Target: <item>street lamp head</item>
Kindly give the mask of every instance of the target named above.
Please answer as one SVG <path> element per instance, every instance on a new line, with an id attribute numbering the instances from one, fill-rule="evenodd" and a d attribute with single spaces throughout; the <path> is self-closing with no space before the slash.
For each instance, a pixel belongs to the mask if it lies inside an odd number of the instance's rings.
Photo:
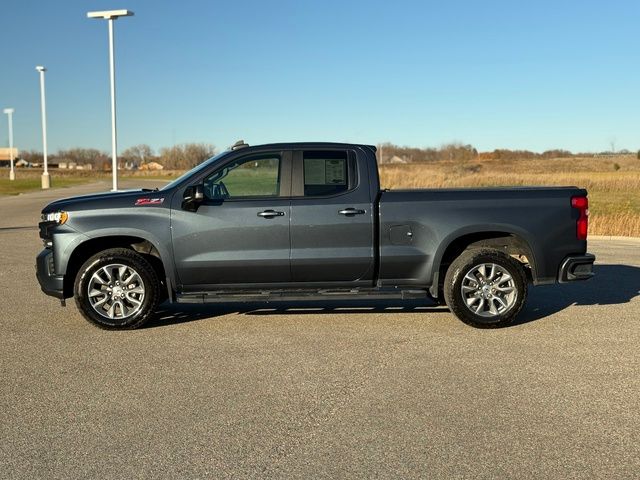
<path id="1" fill-rule="evenodd" d="M 87 15 L 88 18 L 107 19 L 116 19 L 122 16 L 133 16 L 134 12 L 124 9 L 119 10 L 99 11 L 88 12 Z"/>
<path id="2" fill-rule="evenodd" d="M 6 108 L 2 111 L 6 114 L 11 114 L 15 112 L 14 108 Z"/>
<path id="3" fill-rule="evenodd" d="M 43 66 L 36 66 L 35 69 L 39 72 L 45 72 L 46 70 L 47 69 Z"/>

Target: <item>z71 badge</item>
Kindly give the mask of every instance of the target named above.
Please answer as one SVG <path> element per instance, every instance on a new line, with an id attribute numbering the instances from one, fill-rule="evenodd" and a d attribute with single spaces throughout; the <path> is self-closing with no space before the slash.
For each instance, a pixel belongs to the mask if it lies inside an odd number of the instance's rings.
<path id="1" fill-rule="evenodd" d="M 135 206 L 141 206 L 158 205 L 162 204 L 164 200 L 164 198 L 140 198 L 135 201 Z"/>

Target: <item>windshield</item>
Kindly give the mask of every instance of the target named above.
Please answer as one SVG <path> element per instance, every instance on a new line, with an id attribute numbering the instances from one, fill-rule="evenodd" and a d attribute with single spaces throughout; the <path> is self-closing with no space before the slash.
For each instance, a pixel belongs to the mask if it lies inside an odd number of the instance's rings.
<path id="1" fill-rule="evenodd" d="M 167 190 L 177 185 L 182 182 L 186 178 L 196 174 L 201 171 L 207 168 L 217 161 L 222 157 L 231 152 L 226 150 L 213 157 L 206 160 L 201 163 L 183 174 L 168 184 L 164 186 L 161 190 Z"/>

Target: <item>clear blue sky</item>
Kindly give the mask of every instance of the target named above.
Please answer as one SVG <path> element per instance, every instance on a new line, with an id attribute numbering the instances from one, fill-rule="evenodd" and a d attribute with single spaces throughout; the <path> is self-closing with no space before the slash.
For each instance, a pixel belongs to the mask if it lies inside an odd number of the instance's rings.
<path id="1" fill-rule="evenodd" d="M 533 149 L 565 148 L 577 151 L 606 150 L 614 140 L 616 149 L 640 147 L 640 1 L 622 1 L 393 1 L 301 0 L 279 1 L 163 1 L 137 0 L 83 1 L 4 0 L 0 33 L 0 107 L 14 106 L 15 144 L 22 149 L 41 149 L 38 76 L 35 65 L 46 65 L 50 150 L 80 146 L 110 150 L 110 128 L 106 21 L 86 19 L 87 10 L 129 8 L 136 16 L 116 21 L 116 50 L 120 149 L 143 142 L 157 148 L 183 142 L 208 142 L 224 148 L 240 137 L 253 144 L 275 141 L 325 140 L 376 143 L 387 141 L 414 146 L 434 146 L 457 139 L 485 150 L 501 147 Z M 6 114 L 0 120 L 0 145 L 7 145 Z"/>

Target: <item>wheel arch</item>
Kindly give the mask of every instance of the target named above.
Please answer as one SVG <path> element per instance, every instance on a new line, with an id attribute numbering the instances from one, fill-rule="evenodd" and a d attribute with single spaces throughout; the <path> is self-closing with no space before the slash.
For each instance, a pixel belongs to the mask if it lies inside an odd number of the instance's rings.
<path id="1" fill-rule="evenodd" d="M 517 256 L 520 262 L 531 267 L 525 270 L 529 281 L 535 281 L 537 277 L 537 256 L 534 250 L 526 232 L 517 231 L 511 228 L 497 227 L 492 229 L 465 231 L 459 231 L 449 236 L 442 243 L 435 256 L 432 282 L 429 293 L 435 298 L 441 298 L 443 284 L 446 272 L 453 260 L 466 250 L 474 248 L 493 248 L 502 251 L 511 256 Z M 526 261 L 521 257 L 526 257 Z"/>
<path id="2" fill-rule="evenodd" d="M 163 253 L 157 242 L 153 242 L 144 236 L 132 234 L 113 234 L 109 235 L 101 235 L 92 237 L 74 246 L 72 251 L 67 254 L 67 260 L 64 278 L 63 293 L 65 298 L 72 297 L 74 284 L 76 276 L 83 263 L 92 256 L 101 251 L 112 248 L 129 248 L 144 256 L 151 264 L 163 284 L 169 280 L 170 271 L 167 267 L 168 252 Z"/>

